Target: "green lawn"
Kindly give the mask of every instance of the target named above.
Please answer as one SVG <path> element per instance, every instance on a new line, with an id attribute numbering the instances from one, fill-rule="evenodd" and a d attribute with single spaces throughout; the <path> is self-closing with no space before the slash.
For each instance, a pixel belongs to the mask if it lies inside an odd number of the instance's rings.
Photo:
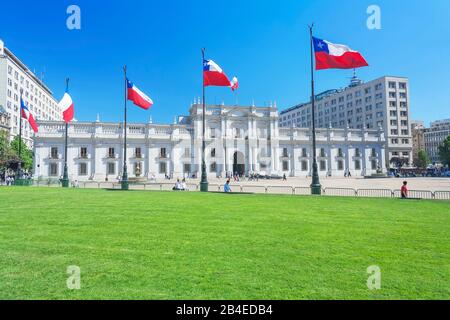
<path id="1" fill-rule="evenodd" d="M 3 188 L 0 193 L 0 299 L 405 299 L 450 299 L 450 202 L 406 201 L 395 199 L 378 199 L 212 194 L 191 193 L 127 192 L 99 190 L 70 190 L 38 188 Z M 382 271 L 382 290 L 370 291 L 367 287 L 367 267 L 378 264 Z M 71 291 L 66 288 L 67 268 L 70 264 L 81 267 L 81 290 Z"/>

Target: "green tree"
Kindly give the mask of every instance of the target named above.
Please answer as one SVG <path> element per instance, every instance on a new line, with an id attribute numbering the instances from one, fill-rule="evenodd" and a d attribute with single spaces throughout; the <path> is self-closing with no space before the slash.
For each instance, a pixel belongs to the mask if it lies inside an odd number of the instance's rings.
<path id="1" fill-rule="evenodd" d="M 10 146 L 8 140 L 8 133 L 5 131 L 0 131 L 0 170 L 4 170 L 7 166 L 8 160 L 10 156 L 11 152 Z"/>
<path id="2" fill-rule="evenodd" d="M 428 155 L 426 151 L 422 150 L 421 149 L 418 153 L 418 161 L 417 166 L 420 168 L 425 168 L 430 164 L 430 160 Z"/>
<path id="3" fill-rule="evenodd" d="M 24 141 L 22 139 L 21 149 L 22 169 L 27 170 L 31 170 L 33 165 L 33 155 L 32 151 L 28 148 Z M 17 157 L 19 156 L 19 137 L 17 136 L 11 141 L 11 145 L 10 145 L 13 155 Z"/>
<path id="4" fill-rule="evenodd" d="M 450 165 L 450 134 L 444 141 L 442 145 L 440 146 L 439 147 L 439 155 L 441 162 L 445 165 Z"/>

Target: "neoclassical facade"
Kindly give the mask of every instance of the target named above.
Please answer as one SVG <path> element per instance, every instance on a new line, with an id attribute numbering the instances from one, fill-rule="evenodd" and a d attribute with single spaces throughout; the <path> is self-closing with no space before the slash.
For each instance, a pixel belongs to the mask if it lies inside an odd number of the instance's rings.
<path id="1" fill-rule="evenodd" d="M 269 175 L 281 175 L 306 177 L 311 174 L 312 164 L 312 150 L 311 131 L 307 128 L 279 128 L 279 115 L 276 107 L 234 106 L 215 105 L 206 107 L 206 163 L 209 177 L 225 177 L 227 173 L 237 172 L 241 174 L 258 173 Z M 163 178 L 167 175 L 177 178 L 188 177 L 200 177 L 202 146 L 202 104 L 192 104 L 188 116 L 181 116 L 174 124 L 164 125 L 150 123 L 144 124 L 129 124 L 127 128 L 128 143 L 127 150 L 128 173 L 131 179 Z M 115 181 L 121 176 L 123 164 L 123 125 L 119 123 L 97 122 L 74 122 L 69 125 L 68 159 L 69 178 L 72 180 Z M 386 167 L 385 160 L 385 135 L 383 129 L 369 130 L 324 128 L 317 130 L 317 150 L 319 175 L 342 176 L 348 170 L 355 176 L 370 175 Z M 64 163 L 64 123 L 58 122 L 40 121 L 38 134 L 34 137 L 35 177 L 59 179 L 62 175 Z"/>

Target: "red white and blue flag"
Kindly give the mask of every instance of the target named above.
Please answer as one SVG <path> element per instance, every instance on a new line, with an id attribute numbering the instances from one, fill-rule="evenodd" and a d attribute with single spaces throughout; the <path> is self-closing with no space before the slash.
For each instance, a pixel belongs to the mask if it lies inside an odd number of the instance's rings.
<path id="1" fill-rule="evenodd" d="M 67 123 L 71 122 L 74 118 L 74 104 L 70 95 L 66 92 L 61 100 L 58 105 L 59 109 L 63 111 L 63 120 Z"/>
<path id="2" fill-rule="evenodd" d="M 128 100 L 132 101 L 135 105 L 147 110 L 153 105 L 153 100 L 150 98 L 140 90 L 128 79 L 127 80 L 127 94 Z"/>
<path id="3" fill-rule="evenodd" d="M 34 132 L 37 133 L 38 131 L 38 127 L 35 120 L 33 116 L 26 105 L 25 104 L 25 103 L 22 98 L 21 101 L 21 114 L 22 118 L 28 120 L 29 123 Z"/>
<path id="4" fill-rule="evenodd" d="M 347 45 L 334 44 L 328 41 L 313 37 L 313 41 L 316 61 L 316 70 L 331 69 L 350 69 L 368 66 L 368 64 L 360 53 L 351 49 Z"/>
<path id="5" fill-rule="evenodd" d="M 239 87 L 239 85 L 238 78 L 236 77 L 234 77 L 230 83 L 230 88 L 231 86 L 232 91 L 236 91 Z"/>
<path id="6" fill-rule="evenodd" d="M 211 86 L 220 86 L 229 87 L 231 86 L 231 82 L 221 68 L 214 61 L 210 60 L 204 60 L 203 66 L 204 82 L 204 87 Z"/>

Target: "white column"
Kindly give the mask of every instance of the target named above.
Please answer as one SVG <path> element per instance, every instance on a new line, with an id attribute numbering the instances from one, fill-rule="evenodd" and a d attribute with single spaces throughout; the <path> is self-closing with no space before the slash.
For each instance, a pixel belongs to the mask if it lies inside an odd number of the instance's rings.
<path id="1" fill-rule="evenodd" d="M 258 150 L 257 148 L 253 148 L 253 157 L 254 171 L 259 171 L 259 165 L 257 161 L 257 154 Z"/>
<path id="2" fill-rule="evenodd" d="M 248 160 L 249 168 L 248 166 L 248 171 L 254 171 L 253 168 L 253 151 L 251 146 L 249 145 L 248 149 L 249 151 Z"/>

